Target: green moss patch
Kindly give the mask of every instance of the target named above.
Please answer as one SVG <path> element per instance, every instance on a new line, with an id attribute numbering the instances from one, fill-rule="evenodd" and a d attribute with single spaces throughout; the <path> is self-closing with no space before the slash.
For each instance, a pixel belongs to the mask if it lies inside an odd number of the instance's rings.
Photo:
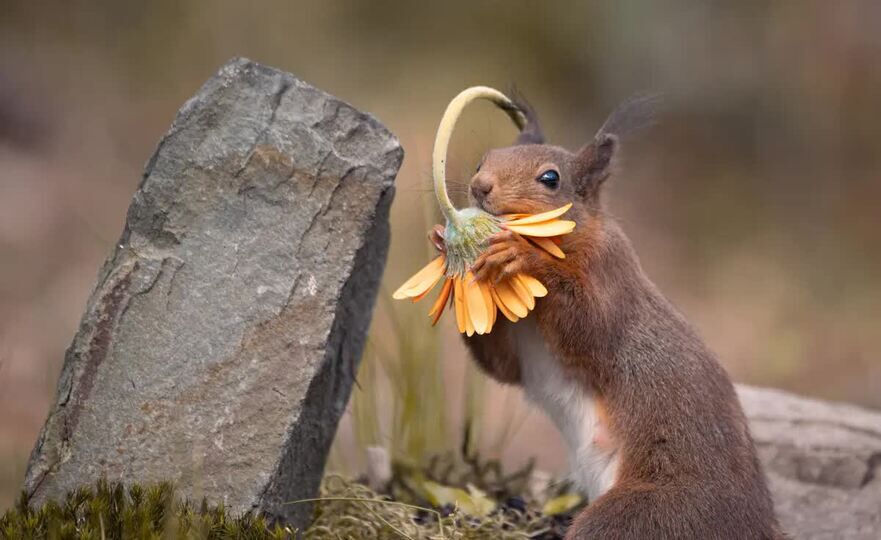
<path id="1" fill-rule="evenodd" d="M 223 505 L 210 506 L 204 501 L 197 506 L 176 497 L 172 483 L 159 483 L 148 486 L 112 484 L 102 480 L 97 482 L 94 487 L 82 487 L 70 493 L 60 502 L 50 501 L 38 508 L 31 507 L 25 495 L 21 496 L 14 507 L 0 517 L 0 538 L 17 539 L 45 538 L 62 540 L 73 539 L 233 539 L 285 539 L 294 537 L 293 531 L 280 524 L 270 526 L 263 517 L 249 513 L 241 516 L 231 516 Z"/>

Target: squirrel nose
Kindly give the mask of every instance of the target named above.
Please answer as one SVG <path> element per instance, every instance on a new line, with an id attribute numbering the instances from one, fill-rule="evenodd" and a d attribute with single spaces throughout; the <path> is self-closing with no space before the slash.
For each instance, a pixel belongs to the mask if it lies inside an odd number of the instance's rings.
<path id="1" fill-rule="evenodd" d="M 494 184 L 493 180 L 485 176 L 480 175 L 474 178 L 471 184 L 471 191 L 474 198 L 481 201 L 492 191 Z"/>

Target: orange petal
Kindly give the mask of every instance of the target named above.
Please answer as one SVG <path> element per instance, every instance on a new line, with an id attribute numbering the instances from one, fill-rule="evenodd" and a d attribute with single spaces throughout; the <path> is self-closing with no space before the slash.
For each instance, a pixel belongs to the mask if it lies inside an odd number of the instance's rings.
<path id="1" fill-rule="evenodd" d="M 454 292 L 455 288 L 452 288 L 448 304 L 450 310 L 454 312 L 455 312 L 454 300 L 453 296 L 455 295 L 451 294 Z"/>
<path id="2" fill-rule="evenodd" d="M 540 223 L 523 225 L 505 224 L 506 228 L 517 233 L 525 236 L 546 237 L 556 236 L 569 233 L 574 229 L 576 225 L 574 221 L 564 220 L 553 220 Z"/>
<path id="3" fill-rule="evenodd" d="M 521 213 L 514 213 L 510 214 L 504 214 L 497 216 L 504 221 L 510 221 L 517 220 L 531 216 L 533 214 Z"/>
<path id="4" fill-rule="evenodd" d="M 533 296 L 527 287 L 515 277 L 507 281 L 515 292 L 523 304 L 530 310 L 534 309 L 535 305 L 535 301 Z"/>
<path id="5" fill-rule="evenodd" d="M 480 334 L 484 334 L 491 328 L 490 323 L 490 314 L 482 293 L 480 285 L 475 281 L 473 273 L 469 271 L 465 276 L 465 293 L 469 316 L 476 333 Z"/>
<path id="6" fill-rule="evenodd" d="M 413 303 L 417 302 L 429 294 L 437 282 L 435 280 L 435 282 L 431 284 L 431 286 L 425 289 L 425 291 L 418 295 L 410 298 Z"/>
<path id="7" fill-rule="evenodd" d="M 549 211 L 520 218 L 513 219 L 513 221 L 508 222 L 507 225 L 524 225 L 542 223 L 560 217 L 572 207 L 572 203 L 569 203 L 562 207 Z"/>
<path id="8" fill-rule="evenodd" d="M 497 321 L 498 315 L 498 310 L 497 306 L 492 297 L 491 292 L 491 286 L 487 285 L 487 292 L 489 295 L 489 303 L 492 315 L 492 323 L 491 327 L 494 327 Z"/>
<path id="9" fill-rule="evenodd" d="M 520 319 L 512 312 L 511 312 L 498 295 L 497 291 L 491 287 L 490 292 L 493 300 L 498 308 L 507 319 L 512 322 L 516 322 Z"/>
<path id="10" fill-rule="evenodd" d="M 393 299 L 401 299 L 411 297 L 419 297 L 431 289 L 444 274 L 446 263 L 444 255 L 440 255 L 409 279 L 393 293 Z"/>
<path id="11" fill-rule="evenodd" d="M 544 285 L 534 277 L 523 274 L 518 274 L 515 278 L 519 280 L 527 289 L 532 295 L 534 297 L 538 298 L 546 296 L 548 292 Z"/>
<path id="12" fill-rule="evenodd" d="M 453 278 L 454 284 L 453 298 L 457 324 L 458 329 L 460 333 L 465 332 L 465 316 L 464 295 L 462 285 L 462 278 L 457 276 L 458 277 Z"/>
<path id="13" fill-rule="evenodd" d="M 446 279 L 440 293 L 435 302 L 429 314 L 432 319 L 431 323 L 433 327 L 437 323 L 443 312 L 445 306 L 450 296 L 453 286 L 453 279 Z"/>
<path id="14" fill-rule="evenodd" d="M 543 237 L 526 237 L 531 241 L 552 255 L 561 259 L 565 259 L 565 254 L 551 238 Z"/>
<path id="15" fill-rule="evenodd" d="M 482 294 L 483 301 L 489 314 L 489 323 L 485 333 L 490 333 L 496 321 L 497 313 L 496 305 L 492 298 L 490 291 L 491 287 L 487 282 L 479 282 L 478 285 Z"/>
<path id="16" fill-rule="evenodd" d="M 470 337 L 475 333 L 473 322 L 470 316 L 469 309 L 469 297 L 465 289 L 467 285 L 463 279 L 463 315 L 465 331 L 465 334 Z"/>
<path id="17" fill-rule="evenodd" d="M 498 297 L 509 311 L 517 317 L 522 318 L 528 314 L 528 310 L 525 303 L 521 301 L 518 295 L 513 288 L 510 283 L 506 281 L 495 285 L 495 290 Z"/>

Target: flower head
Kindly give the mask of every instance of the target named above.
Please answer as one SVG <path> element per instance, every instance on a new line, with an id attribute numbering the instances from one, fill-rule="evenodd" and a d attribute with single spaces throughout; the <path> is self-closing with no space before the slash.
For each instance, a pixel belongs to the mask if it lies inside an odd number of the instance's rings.
<path id="1" fill-rule="evenodd" d="M 474 237 L 467 242 L 468 249 L 459 251 L 454 254 L 450 240 L 466 234 L 456 229 L 451 235 L 449 225 L 444 233 L 448 252 L 440 255 L 403 284 L 392 296 L 396 299 L 410 298 L 415 302 L 425 297 L 442 280 L 443 286 L 429 313 L 433 324 L 437 323 L 447 305 L 453 306 L 459 331 L 468 335 L 489 333 L 495 323 L 499 312 L 510 321 L 515 322 L 524 317 L 535 307 L 535 299 L 545 296 L 548 292 L 542 283 L 533 277 L 523 274 L 495 283 L 474 280 L 470 267 L 486 246 L 485 242 L 493 233 L 488 234 L 482 243 L 474 244 Z M 558 218 L 571 208 L 570 204 L 549 212 L 539 214 L 495 217 L 494 225 L 499 230 L 504 227 L 526 238 L 555 257 L 566 258 L 557 243 L 561 235 L 567 234 L 575 228 L 575 222 Z"/>
<path id="2" fill-rule="evenodd" d="M 456 209 L 448 197 L 445 181 L 445 163 L 448 144 L 457 118 L 468 103 L 477 99 L 488 99 L 504 110 L 522 130 L 526 122 L 524 115 L 505 95 L 488 87 L 472 87 L 462 92 L 448 105 L 438 129 L 433 154 L 433 171 L 435 191 L 441 209 L 446 219 L 444 238 L 446 251 L 404 283 L 392 296 L 396 299 L 410 298 L 414 301 L 422 300 L 444 277 L 441 292 L 429 313 L 433 325 L 438 321 L 446 305 L 453 306 L 459 331 L 468 335 L 489 333 L 499 313 L 514 323 L 535 307 L 535 299 L 547 295 L 547 289 L 535 277 L 519 274 L 494 284 L 475 280 L 470 268 L 487 247 L 491 236 L 506 228 L 526 238 L 555 257 L 564 258 L 564 254 L 559 247 L 559 237 L 572 231 L 576 222 L 558 219 L 572 207 L 571 203 L 558 209 L 534 215 L 526 214 L 495 216 L 477 208 Z"/>

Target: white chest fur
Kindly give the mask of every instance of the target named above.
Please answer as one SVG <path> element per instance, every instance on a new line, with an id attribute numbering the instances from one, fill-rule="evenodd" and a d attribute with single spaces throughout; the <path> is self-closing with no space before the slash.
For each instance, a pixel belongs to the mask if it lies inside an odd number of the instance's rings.
<path id="1" fill-rule="evenodd" d="M 545 411 L 560 431 L 568 447 L 572 480 L 592 501 L 603 494 L 613 485 L 618 465 L 618 459 L 615 453 L 597 446 L 595 440 L 600 421 L 595 400 L 592 394 L 582 386 L 564 373 L 558 360 L 550 352 L 533 319 L 527 318 L 513 326 L 520 362 L 522 383 L 527 398 Z"/>

